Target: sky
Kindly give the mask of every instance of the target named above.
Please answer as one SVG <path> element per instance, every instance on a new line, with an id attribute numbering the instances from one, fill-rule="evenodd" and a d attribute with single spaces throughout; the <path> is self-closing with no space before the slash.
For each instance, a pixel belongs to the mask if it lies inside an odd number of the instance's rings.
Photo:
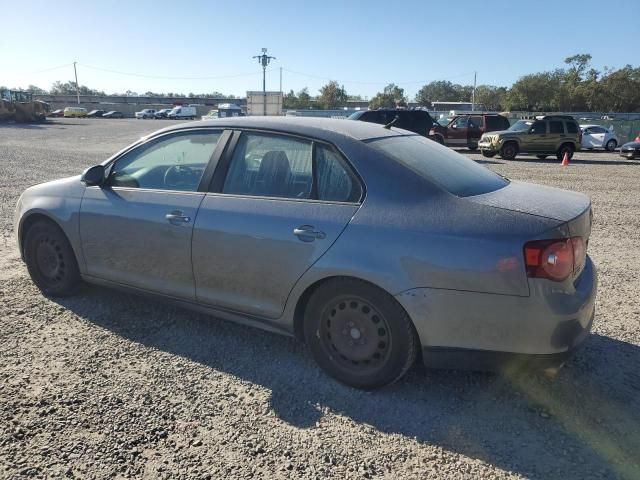
<path id="1" fill-rule="evenodd" d="M 243 97 L 247 90 L 262 90 L 262 69 L 252 57 L 268 47 L 268 54 L 277 57 L 267 70 L 267 90 L 278 90 L 281 67 L 283 92 L 308 87 L 312 96 L 330 79 L 337 80 L 351 94 L 371 98 L 389 82 L 397 83 L 412 98 L 422 85 L 436 79 L 472 85 L 475 70 L 478 84 L 509 86 L 522 75 L 562 67 L 564 58 L 577 53 L 591 53 L 593 68 L 640 65 L 639 34 L 640 0 L 523 1 L 375 0 L 255 1 L 155 0 L 53 1 L 25 1 L 0 0 L 0 11 L 21 11 L 3 19 L 0 40 L 0 84 L 11 88 L 35 85 L 48 90 L 53 82 L 73 80 L 73 61 L 77 62 L 79 84 L 111 93 L 130 91 L 201 93 L 216 91 Z"/>

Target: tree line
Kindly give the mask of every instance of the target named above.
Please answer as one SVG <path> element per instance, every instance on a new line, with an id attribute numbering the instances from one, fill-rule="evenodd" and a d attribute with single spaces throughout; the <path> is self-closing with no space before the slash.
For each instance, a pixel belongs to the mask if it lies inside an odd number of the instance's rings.
<path id="1" fill-rule="evenodd" d="M 487 85 L 478 85 L 475 92 L 475 102 L 492 111 L 603 111 L 640 112 L 640 68 L 629 65 L 616 69 L 605 67 L 603 72 L 590 67 L 591 54 L 578 54 L 564 59 L 566 67 L 522 76 L 510 87 Z M 283 95 L 283 108 L 288 109 L 335 109 L 344 107 L 348 100 L 364 100 L 360 95 L 351 95 L 336 81 L 328 81 L 314 97 L 306 87 L 296 93 L 292 90 Z M 431 108 L 434 101 L 455 102 L 472 102 L 473 86 L 453 83 L 449 81 L 434 81 L 421 87 L 414 99 L 419 106 Z M 391 83 L 386 86 L 368 102 L 369 108 L 390 108 L 407 105 L 409 100 L 403 88 Z M 69 81 L 64 83 L 57 80 L 48 91 L 31 84 L 26 90 L 36 94 L 76 94 L 75 82 Z M 141 95 L 161 97 L 185 97 L 202 98 L 206 97 L 237 98 L 217 92 L 196 94 L 191 92 L 187 95 L 173 92 L 157 93 L 148 91 Z M 83 85 L 79 87 L 81 95 L 106 95 L 104 91 L 94 90 Z M 120 96 L 138 96 L 136 92 L 128 90 Z"/>

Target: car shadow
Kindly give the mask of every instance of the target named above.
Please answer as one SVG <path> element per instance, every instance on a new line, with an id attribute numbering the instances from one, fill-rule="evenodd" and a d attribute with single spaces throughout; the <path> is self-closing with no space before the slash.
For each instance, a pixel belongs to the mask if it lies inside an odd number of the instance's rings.
<path id="1" fill-rule="evenodd" d="M 270 407 L 283 422 L 302 429 L 322 428 L 320 423 L 325 414 L 339 415 L 383 433 L 398 435 L 419 444 L 433 445 L 471 457 L 526 477 L 543 478 L 640 478 L 640 346 L 594 334 L 554 380 L 511 367 L 498 375 L 472 372 L 427 370 L 418 363 L 398 384 L 373 392 L 363 392 L 338 384 L 319 370 L 303 345 L 295 340 L 184 310 L 145 298 L 97 287 L 87 287 L 81 296 L 56 300 L 80 317 L 117 335 L 152 349 L 158 349 L 264 387 L 271 392 Z"/>
<path id="2" fill-rule="evenodd" d="M 599 165 L 631 166 L 640 164 L 639 162 L 635 162 L 619 156 L 616 154 L 611 154 L 612 156 L 611 160 L 580 158 L 572 158 L 569 164 Z M 555 157 L 551 157 L 544 159 L 540 159 L 536 157 L 521 157 L 519 156 L 509 162 L 543 163 L 541 164 L 554 164 L 559 165 L 560 163 Z"/>
<path id="3" fill-rule="evenodd" d="M 61 126 L 86 126 L 86 124 L 80 123 L 74 123 L 64 122 L 53 120 L 48 120 L 44 122 L 28 123 L 24 123 L 10 122 L 6 123 L 0 122 L 0 129 L 32 130 L 43 129 L 55 128 Z"/>

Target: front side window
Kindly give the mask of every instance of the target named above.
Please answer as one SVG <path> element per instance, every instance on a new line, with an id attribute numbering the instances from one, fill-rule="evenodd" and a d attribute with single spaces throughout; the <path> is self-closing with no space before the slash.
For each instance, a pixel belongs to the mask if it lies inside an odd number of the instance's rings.
<path id="1" fill-rule="evenodd" d="M 304 199 L 310 198 L 312 187 L 312 147 L 311 142 L 285 136 L 257 133 L 243 133 L 235 149 L 223 188 L 223 193 L 243 195 Z"/>
<path id="2" fill-rule="evenodd" d="M 108 184 L 113 187 L 119 187 L 187 191 L 196 191 L 205 168 L 210 160 L 220 138 L 222 132 L 202 131 L 204 132 L 185 132 L 163 137 L 133 150 L 129 152 L 115 162 L 109 175 Z"/>
<path id="3" fill-rule="evenodd" d="M 362 194 L 362 189 L 357 179 L 354 175 L 343 163 L 340 156 L 332 149 L 323 145 L 316 146 L 316 164 L 317 168 L 316 173 L 317 179 L 318 199 L 328 201 L 351 202 L 357 202 L 360 198 Z"/>
<path id="4" fill-rule="evenodd" d="M 564 134 L 564 130 L 563 123 L 562 121 L 550 121 L 549 124 L 550 133 L 555 134 Z"/>
<path id="5" fill-rule="evenodd" d="M 468 117 L 464 116 L 463 117 L 459 117 L 453 121 L 452 126 L 452 128 L 460 129 L 461 128 L 466 128 L 468 124 Z"/>
<path id="6" fill-rule="evenodd" d="M 542 121 L 535 121 L 531 127 L 530 132 L 532 134 L 546 134 L 546 122 Z"/>
<path id="7" fill-rule="evenodd" d="M 435 142 L 424 137 L 416 135 L 389 137 L 367 141 L 369 145 L 447 191 L 455 195 L 463 197 L 482 194 L 497 190 L 507 185 L 508 181 L 472 160 L 450 149 L 441 147 Z"/>

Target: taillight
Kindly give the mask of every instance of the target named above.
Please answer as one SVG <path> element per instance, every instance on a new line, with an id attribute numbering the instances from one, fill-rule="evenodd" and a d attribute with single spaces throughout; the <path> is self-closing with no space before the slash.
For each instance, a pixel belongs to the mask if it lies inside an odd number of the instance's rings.
<path id="1" fill-rule="evenodd" d="M 572 273 L 583 265 L 586 258 L 586 249 L 582 237 L 572 237 L 572 238 L 553 240 L 541 240 L 529 242 L 525 244 L 524 251 L 526 271 L 528 276 L 534 278 L 545 278 L 556 281 L 562 281 L 569 277 Z"/>

